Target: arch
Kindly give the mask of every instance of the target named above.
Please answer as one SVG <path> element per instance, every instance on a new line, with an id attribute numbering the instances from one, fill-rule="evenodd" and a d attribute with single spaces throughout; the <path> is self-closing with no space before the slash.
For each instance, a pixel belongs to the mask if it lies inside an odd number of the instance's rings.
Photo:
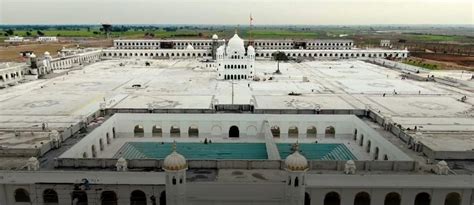
<path id="1" fill-rule="evenodd" d="M 270 130 L 272 134 L 273 137 L 275 138 L 279 138 L 280 136 L 280 130 L 279 126 L 275 125 L 273 126 L 272 126 Z"/>
<path id="2" fill-rule="evenodd" d="M 324 200 L 324 205 L 340 205 L 341 203 L 340 195 L 336 192 L 330 192 L 326 194 Z"/>
<path id="3" fill-rule="evenodd" d="M 82 158 L 83 157 L 84 158 L 88 158 L 88 156 L 87 152 L 83 152 Z"/>
<path id="4" fill-rule="evenodd" d="M 130 205 L 145 205 L 147 204 L 147 200 L 146 195 L 143 191 L 139 190 L 133 190 L 130 197 Z"/>
<path id="5" fill-rule="evenodd" d="M 328 126 L 327 128 L 326 126 L 325 133 L 325 138 L 335 138 L 335 128 L 332 126 Z"/>
<path id="6" fill-rule="evenodd" d="M 86 205 L 88 204 L 88 200 L 87 193 L 84 191 L 73 191 L 72 196 L 72 201 L 76 203 L 74 204 L 82 205 Z"/>
<path id="7" fill-rule="evenodd" d="M 59 200 L 58 201 L 58 196 L 56 191 L 52 189 L 45 189 L 43 192 L 43 201 L 44 203 L 48 203 L 50 204 L 55 203 L 57 204 Z"/>
<path id="8" fill-rule="evenodd" d="M 106 142 L 107 144 L 111 144 L 111 141 L 109 133 L 107 131 L 106 136 Z"/>
<path id="9" fill-rule="evenodd" d="M 424 192 L 417 194 L 415 198 L 414 205 L 430 205 L 431 203 L 431 198 L 430 194 L 426 193 L 427 192 Z"/>
<path id="10" fill-rule="evenodd" d="M 95 145 L 92 145 L 91 148 L 92 158 L 96 158 L 97 157 L 97 153 Z"/>
<path id="11" fill-rule="evenodd" d="M 173 125 L 172 127 L 171 125 L 170 132 L 170 137 L 180 137 L 180 130 L 179 126 L 175 125 Z"/>
<path id="12" fill-rule="evenodd" d="M 162 128 L 158 125 L 154 125 L 152 128 L 152 137 L 162 137 Z"/>
<path id="13" fill-rule="evenodd" d="M 114 126 L 112 129 L 112 138 L 115 139 L 116 138 L 116 134 Z"/>
<path id="14" fill-rule="evenodd" d="M 288 130 L 288 137 L 291 138 L 298 138 L 299 132 L 297 127 L 295 126 L 290 126 Z"/>
<path id="15" fill-rule="evenodd" d="M 229 130 L 229 136 L 227 137 L 234 138 L 239 138 L 240 134 L 239 129 L 236 125 L 234 125 L 230 127 Z"/>
<path id="16" fill-rule="evenodd" d="M 461 205 L 461 196 L 460 194 L 455 192 L 450 192 L 452 193 L 447 194 L 447 196 L 446 196 L 444 205 Z"/>
<path id="17" fill-rule="evenodd" d="M 103 140 L 101 137 L 99 140 L 99 145 L 100 151 L 103 151 L 104 149 L 104 145 Z"/>
<path id="18" fill-rule="evenodd" d="M 358 132 L 356 128 L 354 130 L 353 140 L 356 141 L 357 139 L 357 132 Z"/>
<path id="19" fill-rule="evenodd" d="M 364 136 L 362 133 L 361 135 L 359 143 L 359 146 L 363 146 L 364 142 L 363 144 L 364 140 Z"/>
<path id="20" fill-rule="evenodd" d="M 247 127 L 246 131 L 246 135 L 249 136 L 255 136 L 256 138 L 257 134 L 257 127 L 253 125 L 251 125 Z"/>
<path id="21" fill-rule="evenodd" d="M 162 191 L 159 198 L 159 204 L 162 205 L 166 205 L 166 192 L 164 191 Z"/>
<path id="22" fill-rule="evenodd" d="M 31 202 L 30 197 L 28 191 L 22 188 L 18 188 L 20 189 L 16 189 L 14 194 L 15 202 Z"/>
<path id="23" fill-rule="evenodd" d="M 400 205 L 401 203 L 401 198 L 400 194 L 399 194 L 395 192 L 390 192 L 392 193 L 389 193 L 385 196 L 384 205 Z"/>
<path id="24" fill-rule="evenodd" d="M 134 128 L 134 137 L 144 137 L 144 130 L 143 126 L 139 125 L 136 125 Z"/>
<path id="25" fill-rule="evenodd" d="M 380 148 L 376 147 L 374 153 L 374 160 L 378 160 L 379 158 L 379 149 Z"/>
<path id="26" fill-rule="evenodd" d="M 212 125 L 211 131 L 211 135 L 214 136 L 220 136 L 222 133 L 222 128 L 218 125 L 214 125 L 213 127 Z"/>
<path id="27" fill-rule="evenodd" d="M 371 142 L 369 139 L 367 142 L 366 152 L 369 153 L 371 152 Z"/>
<path id="28" fill-rule="evenodd" d="M 294 186 L 297 187 L 299 186 L 299 179 L 297 176 L 294 181 Z"/>
<path id="29" fill-rule="evenodd" d="M 311 126 L 309 127 L 308 127 L 306 132 L 307 136 L 307 138 L 316 138 L 317 136 L 317 128 L 315 126 Z"/>
<path id="30" fill-rule="evenodd" d="M 370 205 L 370 195 L 366 192 L 360 192 L 357 194 L 356 195 L 354 199 L 354 205 Z"/>
<path id="31" fill-rule="evenodd" d="M 309 194 L 310 193 L 305 192 L 304 205 L 310 205 L 311 203 L 311 198 Z"/>
<path id="32" fill-rule="evenodd" d="M 188 136 L 191 137 L 199 137 L 199 131 L 198 126 L 193 125 L 189 127 L 188 130 Z"/>
<path id="33" fill-rule="evenodd" d="M 101 194 L 101 199 L 100 197 L 101 203 L 101 205 L 117 205 L 117 196 L 115 192 L 113 191 L 103 191 Z"/>

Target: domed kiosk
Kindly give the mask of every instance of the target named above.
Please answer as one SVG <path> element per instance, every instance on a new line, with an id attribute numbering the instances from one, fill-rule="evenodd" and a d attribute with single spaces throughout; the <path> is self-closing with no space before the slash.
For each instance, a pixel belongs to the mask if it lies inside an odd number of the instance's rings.
<path id="1" fill-rule="evenodd" d="M 162 166 L 163 169 L 166 173 L 166 192 L 165 190 L 166 198 L 166 204 L 171 205 L 186 205 L 186 177 L 187 163 L 185 157 L 176 151 L 176 142 L 174 142 L 172 147 L 172 151 L 164 160 Z"/>
<path id="2" fill-rule="evenodd" d="M 299 205 L 304 204 L 305 194 L 305 189 L 306 183 L 305 179 L 307 170 L 309 169 L 309 165 L 307 159 L 301 154 L 299 150 L 299 145 L 297 141 L 291 149 L 295 151 L 285 159 L 285 169 L 287 173 L 287 179 L 285 189 L 285 194 L 286 204 L 291 205 Z"/>

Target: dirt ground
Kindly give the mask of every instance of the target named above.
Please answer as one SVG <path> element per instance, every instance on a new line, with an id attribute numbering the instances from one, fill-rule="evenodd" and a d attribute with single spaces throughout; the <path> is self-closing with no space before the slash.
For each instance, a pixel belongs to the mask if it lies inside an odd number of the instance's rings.
<path id="1" fill-rule="evenodd" d="M 462 69 L 472 71 L 474 71 L 474 56 L 462 56 L 445 54 L 433 53 L 411 53 L 412 58 L 417 59 L 417 60 L 422 59 L 428 63 L 437 64 L 441 69 L 452 70 L 457 70 Z"/>
<path id="2" fill-rule="evenodd" d="M 20 56 L 20 52 L 23 51 L 33 51 L 36 55 L 41 56 L 43 55 L 45 51 L 46 51 L 50 52 L 53 56 L 57 55 L 57 51 L 64 47 L 71 47 L 72 45 L 73 44 L 55 43 L 34 43 L 34 44 L 12 45 L 4 45 L 0 46 L 0 62 L 7 62 L 11 61 L 20 62 L 24 61 L 23 57 Z"/>
<path id="3" fill-rule="evenodd" d="M 43 56 L 44 52 L 46 51 L 50 52 L 53 57 L 57 56 L 57 51 L 64 47 L 68 48 L 77 46 L 78 45 L 82 47 L 110 47 L 113 45 L 112 40 L 76 40 L 72 41 L 69 41 L 53 43 L 31 43 L 18 45 L 10 44 L 5 44 L 7 43 L 0 44 L 0 62 L 21 62 L 26 60 L 20 56 L 20 51 L 32 51 L 38 56 Z"/>

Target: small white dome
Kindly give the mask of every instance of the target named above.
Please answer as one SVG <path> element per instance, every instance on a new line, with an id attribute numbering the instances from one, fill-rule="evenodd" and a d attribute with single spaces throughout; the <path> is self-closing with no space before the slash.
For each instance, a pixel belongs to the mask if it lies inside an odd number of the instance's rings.
<path id="1" fill-rule="evenodd" d="M 216 51 L 217 55 L 223 55 L 224 53 L 224 46 L 222 45 L 216 49 L 218 50 Z"/>
<path id="2" fill-rule="evenodd" d="M 355 165 L 355 162 L 353 160 L 349 160 L 345 163 L 348 165 Z"/>
<path id="3" fill-rule="evenodd" d="M 38 161 L 36 157 L 30 157 L 28 160 L 28 162 L 34 162 Z"/>
<path id="4" fill-rule="evenodd" d="M 249 45 L 247 49 L 247 54 L 250 55 L 255 55 L 255 48 L 253 46 Z"/>
<path id="5" fill-rule="evenodd" d="M 194 50 L 194 47 L 190 44 L 188 44 L 186 48 L 186 50 Z"/>
<path id="6" fill-rule="evenodd" d="M 232 54 L 235 52 L 239 53 L 240 54 L 244 54 L 245 52 L 244 41 L 236 34 L 228 41 L 227 46 L 227 54 Z"/>
<path id="7" fill-rule="evenodd" d="M 212 37 L 213 40 L 218 40 L 218 35 L 217 34 L 213 34 Z"/>
<path id="8" fill-rule="evenodd" d="M 306 158 L 302 155 L 299 152 L 298 148 L 298 144 L 296 144 L 296 147 L 294 153 L 288 156 L 285 160 L 286 169 L 290 171 L 306 171 L 308 168 L 308 162 Z"/>
<path id="9" fill-rule="evenodd" d="M 444 166 L 448 166 L 448 165 L 446 161 L 443 160 L 439 162 L 438 161 L 438 165 Z"/>
<path id="10" fill-rule="evenodd" d="M 187 168 L 187 164 L 186 160 L 183 155 L 182 155 L 177 152 L 176 151 L 176 146 L 174 143 L 173 148 L 173 152 L 167 156 L 164 160 L 163 165 L 163 169 L 165 169 L 167 171 L 175 171 L 185 169 Z"/>
<path id="11" fill-rule="evenodd" d="M 50 54 L 47 50 L 44 54 L 45 56 L 49 56 Z"/>
<path id="12" fill-rule="evenodd" d="M 122 163 L 127 162 L 125 161 L 127 160 L 122 157 L 120 157 L 117 161 L 118 163 Z"/>
<path id="13" fill-rule="evenodd" d="M 36 56 L 33 52 L 31 55 L 30 53 L 30 58 L 36 58 Z"/>

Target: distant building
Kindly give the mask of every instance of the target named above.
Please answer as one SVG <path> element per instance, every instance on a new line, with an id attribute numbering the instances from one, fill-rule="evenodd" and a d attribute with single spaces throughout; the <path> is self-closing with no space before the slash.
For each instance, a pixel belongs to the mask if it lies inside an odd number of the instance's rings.
<path id="1" fill-rule="evenodd" d="M 42 37 L 38 37 L 37 40 L 39 42 L 58 42 L 58 38 L 54 36 L 40 36 Z"/>
<path id="2" fill-rule="evenodd" d="M 29 41 L 29 40 L 24 38 L 24 37 L 17 36 L 13 36 L 11 37 L 10 37 L 6 40 L 3 42 L 10 43 L 19 43 Z"/>
<path id="3" fill-rule="evenodd" d="M 391 41 L 389 40 L 381 40 L 380 42 L 380 46 L 383 47 L 391 47 L 392 45 L 391 46 Z"/>

